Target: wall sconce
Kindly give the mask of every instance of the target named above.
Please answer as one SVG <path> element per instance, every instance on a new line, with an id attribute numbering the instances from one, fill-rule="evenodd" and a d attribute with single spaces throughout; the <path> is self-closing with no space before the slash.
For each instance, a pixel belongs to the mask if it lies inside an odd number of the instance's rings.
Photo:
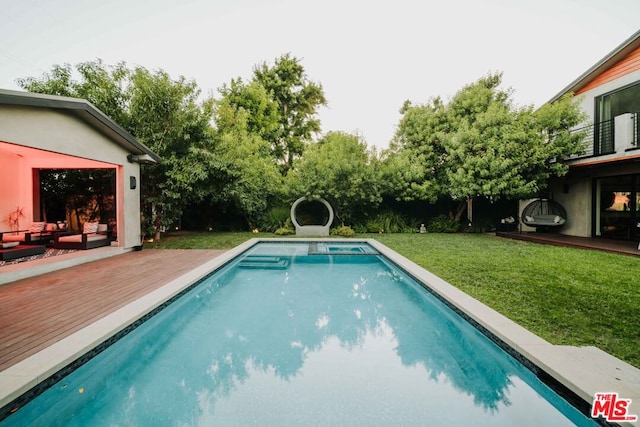
<path id="1" fill-rule="evenodd" d="M 137 185 L 136 178 L 135 176 L 130 176 L 130 189 L 136 189 Z"/>

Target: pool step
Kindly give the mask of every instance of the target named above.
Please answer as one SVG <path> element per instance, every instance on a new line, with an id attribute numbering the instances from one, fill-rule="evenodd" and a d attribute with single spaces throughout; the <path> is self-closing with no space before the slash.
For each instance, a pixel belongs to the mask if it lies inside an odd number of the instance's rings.
<path id="1" fill-rule="evenodd" d="M 269 256 L 249 255 L 237 265 L 242 268 L 259 269 L 286 269 L 290 262 L 286 259 L 282 259 L 279 257 L 273 256 Z"/>

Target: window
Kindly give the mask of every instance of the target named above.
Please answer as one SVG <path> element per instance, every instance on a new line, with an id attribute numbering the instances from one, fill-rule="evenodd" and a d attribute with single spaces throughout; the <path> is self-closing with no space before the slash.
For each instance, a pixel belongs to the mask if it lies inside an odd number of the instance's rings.
<path id="1" fill-rule="evenodd" d="M 640 112 L 640 82 L 634 84 L 596 98 L 595 143 L 594 152 L 598 154 L 614 153 L 614 148 L 613 121 L 615 117 L 625 113 L 636 113 Z"/>

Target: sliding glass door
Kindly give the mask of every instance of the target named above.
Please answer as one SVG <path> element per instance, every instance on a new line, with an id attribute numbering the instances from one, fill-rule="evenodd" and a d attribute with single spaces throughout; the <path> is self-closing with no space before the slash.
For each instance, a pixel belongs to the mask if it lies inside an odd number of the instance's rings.
<path id="1" fill-rule="evenodd" d="M 638 224 L 640 220 L 640 213 L 638 209 L 640 202 L 640 175 L 625 175 L 596 179 L 595 186 L 595 211 L 596 215 L 594 226 L 596 235 L 609 238 L 633 240 L 640 236 Z"/>

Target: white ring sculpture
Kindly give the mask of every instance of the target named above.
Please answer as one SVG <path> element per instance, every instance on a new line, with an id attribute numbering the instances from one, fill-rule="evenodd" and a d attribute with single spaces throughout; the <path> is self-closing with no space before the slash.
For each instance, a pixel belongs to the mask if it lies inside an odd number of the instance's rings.
<path id="1" fill-rule="evenodd" d="M 309 199 L 306 197 L 301 197 L 294 202 L 291 208 L 290 215 L 293 224 L 297 235 L 302 236 L 329 236 L 330 232 L 330 227 L 334 218 L 334 213 L 330 204 L 325 199 Z M 317 201 L 323 204 L 328 209 L 329 215 L 328 222 L 324 225 L 300 225 L 297 221 L 295 213 L 297 206 L 304 201 Z"/>

